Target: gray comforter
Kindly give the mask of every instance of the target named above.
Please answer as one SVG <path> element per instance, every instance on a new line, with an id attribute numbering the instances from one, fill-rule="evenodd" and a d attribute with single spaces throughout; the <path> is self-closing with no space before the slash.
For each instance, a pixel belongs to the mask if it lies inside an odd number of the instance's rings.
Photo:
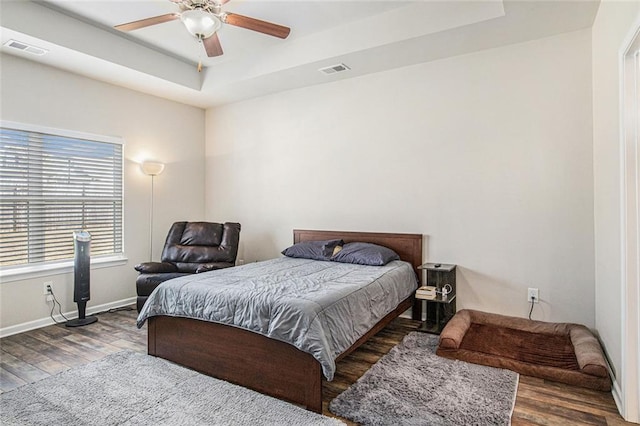
<path id="1" fill-rule="evenodd" d="M 417 285 L 413 268 L 406 262 L 394 261 L 384 266 L 366 266 L 283 257 L 263 262 L 176 278 L 163 283 L 152 293 L 138 317 L 138 327 L 142 327 L 147 318 L 159 315 L 177 316 L 232 325 L 256 332 L 271 338 L 289 343 L 313 356 L 320 362 L 325 378 L 332 380 L 335 370 L 335 358 L 369 330 L 376 323 L 416 290 Z"/>

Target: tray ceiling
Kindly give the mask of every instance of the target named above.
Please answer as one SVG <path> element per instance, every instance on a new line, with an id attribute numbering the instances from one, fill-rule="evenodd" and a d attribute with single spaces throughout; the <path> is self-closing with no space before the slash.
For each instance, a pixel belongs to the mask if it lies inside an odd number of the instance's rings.
<path id="1" fill-rule="evenodd" d="M 37 56 L 3 46 L 2 51 L 87 76 L 200 107 L 210 107 L 285 90 L 323 83 L 576 30 L 592 26 L 599 1 L 505 1 L 495 0 L 473 1 L 293 1 L 233 0 L 224 5 L 224 11 L 245 15 L 290 27 L 291 35 L 284 40 L 228 25 L 218 32 L 224 49 L 224 56 L 209 58 L 179 20 L 124 33 L 114 30 L 112 26 L 135 20 L 179 11 L 177 5 L 168 0 L 50 0 L 41 2 L 21 1 L 0 1 L 0 24 L 3 44 L 11 39 L 48 50 L 48 54 Z M 349 71 L 328 75 L 317 70 L 341 63 L 347 64 Z M 201 60 L 205 69 L 199 73 L 196 64 Z"/>

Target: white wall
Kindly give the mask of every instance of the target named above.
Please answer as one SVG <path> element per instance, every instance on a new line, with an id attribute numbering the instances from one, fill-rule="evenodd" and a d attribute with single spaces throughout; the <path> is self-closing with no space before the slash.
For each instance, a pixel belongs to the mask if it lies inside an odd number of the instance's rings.
<path id="1" fill-rule="evenodd" d="M 124 191 L 125 253 L 128 258 L 127 265 L 93 270 L 91 278 L 91 299 L 87 308 L 134 297 L 136 273 L 132 266 L 149 258 L 149 228 L 150 178 L 140 172 L 138 162 L 145 158 L 161 160 L 167 164 L 164 173 L 156 178 L 154 230 L 154 260 L 159 258 L 166 234 L 172 222 L 179 220 L 202 220 L 204 215 L 204 110 L 136 92 L 7 55 L 2 55 L 0 89 L 2 93 L 0 115 L 1 119 L 52 127 L 125 138 Z M 62 304 L 63 312 L 77 311 L 73 299 L 73 274 L 60 274 L 40 278 L 0 283 L 0 327 L 5 328 L 49 317 L 49 310 L 42 292 L 42 282 L 53 281 L 54 290 Z"/>
<path id="2" fill-rule="evenodd" d="M 595 325 L 594 291 L 592 117 L 591 92 L 591 30 L 586 30 L 264 97 L 206 111 L 206 215 L 209 220 L 236 220 L 242 223 L 240 257 L 250 261 L 274 257 L 291 242 L 293 228 L 423 233 L 426 237 L 425 260 L 459 264 L 459 308 L 474 308 L 511 315 L 527 316 L 527 287 L 539 287 L 542 303 L 535 308 L 534 319 L 579 322 L 591 327 Z"/>
<path id="3" fill-rule="evenodd" d="M 595 242 L 596 268 L 595 272 L 596 294 L 596 325 L 614 368 L 618 381 L 625 379 L 620 375 L 622 358 L 621 350 L 622 310 L 621 242 L 621 182 L 620 99 L 620 55 L 624 40 L 640 17 L 640 3 L 603 0 L 592 29 L 593 37 L 593 91 L 594 179 Z"/>

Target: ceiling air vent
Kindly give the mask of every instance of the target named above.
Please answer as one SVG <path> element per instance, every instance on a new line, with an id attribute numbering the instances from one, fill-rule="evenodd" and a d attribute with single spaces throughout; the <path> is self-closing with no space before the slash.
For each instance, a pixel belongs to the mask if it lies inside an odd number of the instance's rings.
<path id="1" fill-rule="evenodd" d="M 340 64 L 330 66 L 319 69 L 319 71 L 327 75 L 333 74 L 345 71 L 350 70 L 350 68 L 341 62 Z"/>
<path id="2" fill-rule="evenodd" d="M 26 52 L 36 55 L 43 55 L 48 52 L 47 50 L 21 42 L 19 42 L 14 40 L 10 40 L 3 44 L 8 47 Z"/>

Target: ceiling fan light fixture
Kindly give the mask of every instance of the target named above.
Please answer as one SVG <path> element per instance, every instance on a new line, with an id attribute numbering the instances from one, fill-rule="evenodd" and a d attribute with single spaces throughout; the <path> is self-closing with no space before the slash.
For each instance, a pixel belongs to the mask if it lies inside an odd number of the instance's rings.
<path id="1" fill-rule="evenodd" d="M 211 36 L 221 27 L 222 23 L 218 17 L 212 14 L 199 9 L 195 9 L 182 12 L 181 19 L 190 34 L 199 39 L 204 39 Z"/>

